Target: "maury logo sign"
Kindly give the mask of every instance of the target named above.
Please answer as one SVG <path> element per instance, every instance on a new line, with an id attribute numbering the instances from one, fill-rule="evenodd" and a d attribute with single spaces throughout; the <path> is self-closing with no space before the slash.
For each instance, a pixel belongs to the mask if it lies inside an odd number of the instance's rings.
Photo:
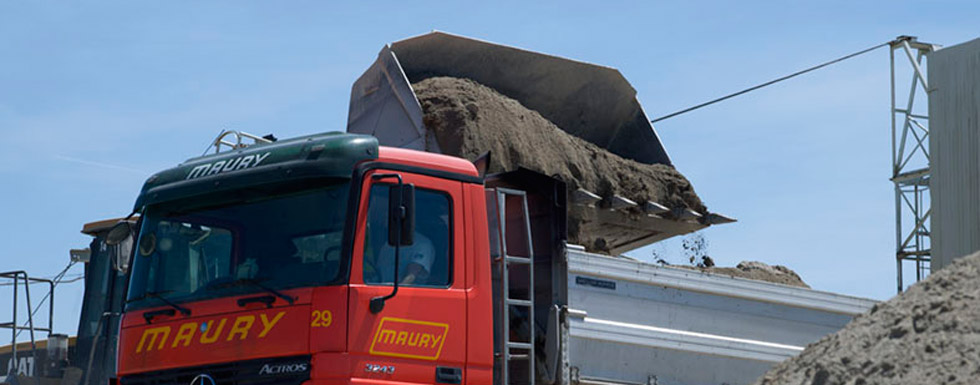
<path id="1" fill-rule="evenodd" d="M 262 163 L 271 153 L 267 152 L 266 153 L 249 155 L 202 164 L 193 167 L 185 179 L 186 180 L 213 175 L 221 173 L 250 168 L 255 167 Z"/>
<path id="2" fill-rule="evenodd" d="M 439 356 L 449 329 L 449 324 L 385 317 L 380 322 L 377 329 L 369 352 L 374 355 L 431 360 L 436 360 Z"/>
<path id="3" fill-rule="evenodd" d="M 284 310 L 277 313 L 262 313 L 257 315 L 242 315 L 235 318 L 223 318 L 210 320 L 203 322 L 186 322 L 175 327 L 169 326 L 150 327 L 143 329 L 135 353 L 142 353 L 157 350 L 171 349 L 196 345 L 206 345 L 218 342 L 225 342 L 249 339 L 262 339 L 276 326 L 286 313 Z"/>

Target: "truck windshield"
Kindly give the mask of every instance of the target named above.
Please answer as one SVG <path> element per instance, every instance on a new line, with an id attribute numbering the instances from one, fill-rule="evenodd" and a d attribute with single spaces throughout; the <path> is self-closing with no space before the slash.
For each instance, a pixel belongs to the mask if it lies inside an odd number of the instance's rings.
<path id="1" fill-rule="evenodd" d="M 298 287 L 342 283 L 341 248 L 345 219 L 349 183 L 284 195 L 266 196 L 215 206 L 186 210 L 186 204 L 152 207 L 146 210 L 134 255 L 127 308 L 139 308 L 254 292 L 269 292 Z"/>

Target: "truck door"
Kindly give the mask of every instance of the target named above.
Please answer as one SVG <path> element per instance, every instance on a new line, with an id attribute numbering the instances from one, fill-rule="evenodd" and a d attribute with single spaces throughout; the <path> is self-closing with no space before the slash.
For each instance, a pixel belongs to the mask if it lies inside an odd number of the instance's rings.
<path id="1" fill-rule="evenodd" d="M 466 299 L 464 288 L 463 233 L 457 229 L 462 222 L 462 182 L 403 172 L 375 170 L 364 176 L 356 222 L 350 282 L 349 343 L 352 377 L 368 383 L 461 383 L 465 382 L 466 316 Z M 388 207 L 389 189 L 398 181 L 393 178 L 372 180 L 371 175 L 377 173 L 398 173 L 406 184 L 415 185 L 415 228 L 413 245 L 399 247 L 398 290 L 396 296 L 386 301 L 382 311 L 373 314 L 368 305 L 372 298 L 391 294 L 395 271 L 394 247 L 388 244 Z"/>

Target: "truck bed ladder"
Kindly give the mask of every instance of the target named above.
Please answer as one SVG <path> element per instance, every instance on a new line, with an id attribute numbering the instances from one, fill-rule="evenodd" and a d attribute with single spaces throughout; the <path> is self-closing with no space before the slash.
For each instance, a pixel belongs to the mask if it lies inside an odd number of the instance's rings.
<path id="1" fill-rule="evenodd" d="M 533 384 L 535 379 L 535 363 L 534 344 L 535 340 L 534 313 L 534 257 L 527 197 L 524 191 L 502 188 L 487 189 L 490 220 L 491 232 L 499 235 L 498 240 L 491 236 L 491 247 L 495 269 L 500 272 L 500 286 L 501 300 L 496 302 L 495 312 L 501 316 L 503 343 L 500 360 L 501 384 L 524 383 L 511 380 L 512 362 L 525 361 L 527 365 L 527 384 Z M 511 330 L 511 321 L 521 326 L 526 325 L 526 330 Z M 522 296 L 513 289 L 522 289 L 526 284 L 526 296 Z"/>

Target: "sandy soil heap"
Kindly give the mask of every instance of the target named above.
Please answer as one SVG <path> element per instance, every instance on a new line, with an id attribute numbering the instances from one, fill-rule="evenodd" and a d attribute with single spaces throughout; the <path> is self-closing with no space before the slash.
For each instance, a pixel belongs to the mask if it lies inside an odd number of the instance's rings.
<path id="1" fill-rule="evenodd" d="M 525 107 L 518 102 L 472 80 L 446 77 L 432 77 L 412 85 L 424 112 L 424 122 L 444 153 L 473 160 L 487 151 L 491 152 L 490 172 L 511 171 L 520 166 L 548 175 L 557 176 L 567 184 L 570 190 L 581 188 L 606 197 L 617 194 L 639 203 L 649 200 L 670 207 L 686 207 L 702 213 L 708 212 L 689 182 L 672 167 L 664 165 L 649 165 L 622 158 L 584 140 L 567 133 L 536 112 Z"/>
<path id="2" fill-rule="evenodd" d="M 818 385 L 827 384 L 980 384 L 980 252 L 961 259 L 914 285 L 907 291 L 888 301 L 875 306 L 869 312 L 856 318 L 843 329 L 809 346 L 798 356 L 776 366 L 758 381 L 759 385 L 794 384 Z"/>
<path id="3" fill-rule="evenodd" d="M 811 288 L 801 278 L 796 272 L 782 265 L 769 265 L 765 263 L 756 261 L 742 261 L 735 267 L 701 267 L 682 265 L 669 265 L 672 267 L 677 267 L 686 269 L 695 270 L 717 275 L 724 275 L 755 280 L 775 283 L 806 288 Z"/>

